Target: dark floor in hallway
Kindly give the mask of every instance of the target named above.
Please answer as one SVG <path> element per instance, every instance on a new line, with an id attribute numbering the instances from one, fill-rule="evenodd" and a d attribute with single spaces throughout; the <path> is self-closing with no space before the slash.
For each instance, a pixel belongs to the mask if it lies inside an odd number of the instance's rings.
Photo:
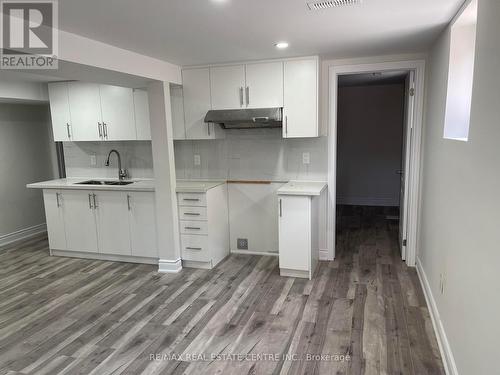
<path id="1" fill-rule="evenodd" d="M 185 269 L 177 275 L 158 274 L 154 266 L 53 257 L 49 257 L 46 237 L 39 237 L 0 249 L 0 374 L 209 374 L 444 374 L 426 304 L 415 270 L 407 268 L 398 256 L 397 237 L 397 221 L 385 219 L 389 211 L 376 208 L 341 207 L 338 225 L 337 261 L 321 262 L 312 281 L 280 277 L 277 257 L 231 255 L 213 271 Z M 212 354 L 249 354 L 245 361 L 232 357 L 211 359 Z M 278 355 L 258 361 L 251 355 L 272 355 Z M 283 360 L 286 353 L 299 360 Z M 325 354 L 323 360 L 308 355 Z M 346 355 L 352 356 L 349 361 L 339 359 Z M 152 360 L 152 353 L 160 356 Z M 187 355 L 203 355 L 195 358 Z"/>

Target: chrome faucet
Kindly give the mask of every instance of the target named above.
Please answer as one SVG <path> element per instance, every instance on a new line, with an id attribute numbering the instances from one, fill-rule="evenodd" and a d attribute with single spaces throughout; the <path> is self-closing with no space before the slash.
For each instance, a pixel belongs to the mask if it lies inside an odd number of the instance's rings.
<path id="1" fill-rule="evenodd" d="M 112 153 L 115 153 L 117 155 L 118 163 L 118 174 L 119 180 L 122 180 L 128 177 L 128 173 L 126 169 L 122 169 L 121 158 L 120 154 L 117 150 L 113 149 L 109 152 L 109 153 L 105 163 L 105 166 L 109 166 L 110 164 L 110 157 Z"/>

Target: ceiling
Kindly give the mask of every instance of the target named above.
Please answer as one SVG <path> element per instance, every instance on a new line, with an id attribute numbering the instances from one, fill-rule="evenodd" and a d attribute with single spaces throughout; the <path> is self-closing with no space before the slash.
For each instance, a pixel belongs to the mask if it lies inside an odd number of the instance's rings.
<path id="1" fill-rule="evenodd" d="M 340 75 L 338 78 L 338 85 L 341 87 L 361 86 L 374 85 L 399 84 L 404 83 L 409 72 L 407 71 L 396 70 L 394 71 L 390 71 L 367 73 L 352 74 Z"/>
<path id="2" fill-rule="evenodd" d="M 306 0 L 86 0 L 59 0 L 59 25 L 61 29 L 146 55 L 181 65 L 190 65 L 319 54 L 325 57 L 339 58 L 426 51 L 430 44 L 458 10 L 464 0 L 363 0 L 363 4 L 317 11 L 309 11 Z M 287 41 L 291 45 L 285 50 L 277 50 L 273 44 L 279 41 Z"/>

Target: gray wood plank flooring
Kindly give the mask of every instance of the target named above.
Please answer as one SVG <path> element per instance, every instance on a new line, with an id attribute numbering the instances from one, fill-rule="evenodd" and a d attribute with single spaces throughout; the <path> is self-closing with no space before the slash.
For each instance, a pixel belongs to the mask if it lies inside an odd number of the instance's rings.
<path id="1" fill-rule="evenodd" d="M 277 257 L 232 255 L 212 271 L 187 269 L 176 275 L 156 273 L 156 266 L 54 257 L 49 257 L 47 238 L 41 236 L 0 248 L 0 374 L 292 374 L 444 374 L 443 368 L 426 303 L 414 269 L 407 268 L 398 256 L 397 237 L 397 221 L 385 220 L 385 209 L 350 207 L 340 207 L 338 216 L 337 261 L 321 262 L 312 281 L 280 277 Z"/>

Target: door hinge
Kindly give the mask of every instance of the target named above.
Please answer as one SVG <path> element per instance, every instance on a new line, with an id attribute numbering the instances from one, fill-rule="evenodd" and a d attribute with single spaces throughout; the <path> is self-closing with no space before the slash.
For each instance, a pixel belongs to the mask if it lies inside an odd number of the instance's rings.
<path id="1" fill-rule="evenodd" d="M 403 246 L 405 246 L 406 248 L 407 244 L 407 239 L 404 239 L 402 245 Z"/>
<path id="2" fill-rule="evenodd" d="M 410 88 L 409 93 L 409 94 L 412 98 L 415 94 L 415 88 Z"/>

